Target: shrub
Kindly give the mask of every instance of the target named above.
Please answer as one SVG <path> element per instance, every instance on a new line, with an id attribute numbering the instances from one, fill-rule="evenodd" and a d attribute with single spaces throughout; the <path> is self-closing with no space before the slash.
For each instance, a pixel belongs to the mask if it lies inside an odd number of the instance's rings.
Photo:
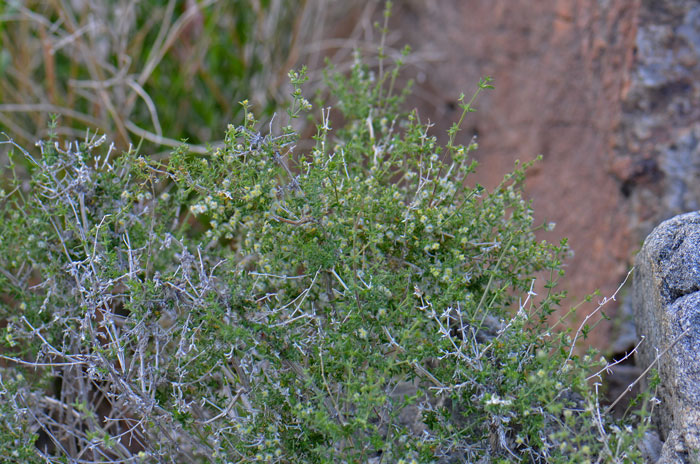
<path id="1" fill-rule="evenodd" d="M 36 159 L 9 139 L 15 156 L 30 158 L 35 169 L 27 189 L 17 180 L 7 187 L 0 205 L 0 317 L 7 321 L 2 333 L 1 407 L 8 421 L 0 436 L 4 454 L 23 462 L 263 462 L 640 462 L 635 443 L 646 428 L 645 421 L 614 422 L 600 413 L 597 390 L 589 387 L 588 371 L 603 366 L 593 355 L 575 356 L 569 334 L 549 328 L 548 319 L 563 295 L 554 291 L 567 243 L 551 244 L 536 240 L 532 212 L 520 189 L 528 164 L 519 165 L 491 192 L 473 182 L 475 139 L 466 145 L 456 144 L 458 124 L 450 130 L 449 142 L 442 148 L 415 112 L 402 112 L 403 93 L 394 90 L 398 68 L 376 73 L 358 60 L 349 76 L 328 74 L 335 107 L 323 105 L 312 148 L 306 153 L 295 148 L 300 140 L 290 125 L 272 134 L 243 101 L 244 125 L 227 129 L 224 146 L 203 157 L 178 148 L 165 164 L 132 150 L 113 158 L 102 137 L 90 136 L 75 144 L 41 143 L 42 156 Z M 289 73 L 294 89 L 289 122 L 312 108 L 302 93 L 304 71 Z M 471 101 L 461 97 L 462 119 L 474 109 L 475 96 L 492 85 L 484 78 Z M 535 275 L 546 271 L 551 276 L 543 296 L 533 292 Z"/>

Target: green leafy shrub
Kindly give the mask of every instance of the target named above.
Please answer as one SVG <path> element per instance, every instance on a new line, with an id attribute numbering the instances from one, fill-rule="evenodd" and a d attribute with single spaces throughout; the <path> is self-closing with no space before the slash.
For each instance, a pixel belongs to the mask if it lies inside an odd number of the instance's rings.
<path id="1" fill-rule="evenodd" d="M 321 118 L 309 152 L 297 150 L 298 136 L 290 126 L 270 134 L 244 101 L 244 125 L 227 128 L 224 146 L 205 156 L 194 156 L 185 148 L 174 151 L 166 165 L 131 150 L 113 159 L 97 135 L 75 144 L 41 143 L 42 156 L 36 159 L 11 141 L 15 154 L 32 159 L 34 173 L 26 189 L 18 180 L 6 190 L 0 204 L 0 317 L 7 322 L 1 333 L 0 403 L 9 422 L 0 435 L 4 456 L 16 451 L 26 463 L 34 442 L 36 462 L 269 462 L 370 462 L 374 463 L 491 462 L 641 462 L 635 443 L 647 427 L 645 420 L 616 423 L 601 413 L 590 370 L 606 367 L 590 355 L 575 356 L 569 334 L 549 328 L 548 319 L 563 295 L 554 291 L 566 245 L 537 241 L 530 204 L 522 198 L 520 187 L 528 165 L 517 165 L 492 192 L 473 182 L 475 143 L 456 145 L 457 124 L 443 148 L 415 112 L 402 113 L 403 94 L 394 92 L 397 69 L 375 73 L 359 60 L 348 77 L 330 74 L 327 82 L 336 100 L 333 107 L 320 105 Z M 304 71 L 290 73 L 294 90 L 289 122 L 312 107 L 302 95 Z M 544 296 L 533 293 L 535 274 L 547 271 L 552 275 Z M 474 99 L 461 98 L 462 118 L 473 110 Z M 491 87 L 489 79 L 483 79 L 476 94 Z"/>

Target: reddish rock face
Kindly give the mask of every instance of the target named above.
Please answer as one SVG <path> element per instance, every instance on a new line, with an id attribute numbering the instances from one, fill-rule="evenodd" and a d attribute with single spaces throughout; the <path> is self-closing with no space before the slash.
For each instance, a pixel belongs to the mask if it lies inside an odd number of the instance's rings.
<path id="1" fill-rule="evenodd" d="M 561 284 L 571 294 L 564 307 L 578 302 L 598 288 L 604 297 L 612 295 L 631 266 L 631 256 L 638 243 L 630 227 L 629 202 L 624 192 L 624 180 L 643 168 L 634 161 L 617 156 L 613 146 L 621 124 L 622 102 L 630 85 L 628 81 L 633 62 L 640 2 L 636 0 L 583 1 L 579 0 L 536 1 L 526 0 L 419 0 L 395 3 L 393 30 L 398 30 L 417 52 L 429 52 L 427 64 L 417 70 L 416 101 L 422 118 L 435 122 L 435 133 L 444 133 L 458 115 L 456 99 L 460 92 L 471 94 L 481 76 L 494 76 L 496 89 L 477 101 L 478 112 L 468 116 L 462 142 L 478 132 L 480 148 L 476 154 L 480 167 L 474 180 L 488 186 L 496 185 L 512 168 L 515 160 L 531 160 L 541 153 L 545 158 L 531 170 L 526 185 L 527 197 L 532 198 L 537 222 L 554 221 L 557 225 L 556 230 L 541 237 L 556 241 L 566 236 L 576 255 L 567 262 L 567 276 Z M 592 333 L 592 344 L 609 349 L 614 332 L 611 324 L 604 324 Z M 594 302 L 583 307 L 579 319 L 595 308 Z M 614 317 L 616 309 L 613 301 L 604 311 Z"/>

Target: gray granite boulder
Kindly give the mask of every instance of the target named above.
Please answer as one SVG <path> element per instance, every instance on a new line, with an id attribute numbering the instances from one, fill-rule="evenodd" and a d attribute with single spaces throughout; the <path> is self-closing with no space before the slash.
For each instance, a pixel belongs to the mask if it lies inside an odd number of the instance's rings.
<path id="1" fill-rule="evenodd" d="M 637 353 L 637 363 L 643 369 L 655 362 L 661 381 L 656 396 L 661 401 L 657 414 L 657 421 L 664 444 L 659 463 L 700 463 L 700 211 L 677 216 L 662 223 L 649 235 L 637 257 L 634 279 L 633 302 L 638 335 L 646 338 Z"/>

